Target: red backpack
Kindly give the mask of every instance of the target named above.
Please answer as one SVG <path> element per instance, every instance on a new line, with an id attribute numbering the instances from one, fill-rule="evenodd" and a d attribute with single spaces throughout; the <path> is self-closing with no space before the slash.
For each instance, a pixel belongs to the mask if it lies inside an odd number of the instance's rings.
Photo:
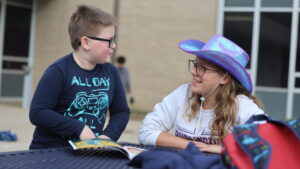
<path id="1" fill-rule="evenodd" d="M 226 137 L 223 141 L 224 148 L 223 149 L 223 159 L 225 164 L 228 168 L 251 169 L 300 169 L 300 119 L 296 120 L 282 121 L 270 120 L 266 115 L 253 116 L 246 124 L 234 127 L 233 132 Z M 254 124 L 250 122 L 264 120 L 266 121 L 266 123 L 260 124 Z"/>

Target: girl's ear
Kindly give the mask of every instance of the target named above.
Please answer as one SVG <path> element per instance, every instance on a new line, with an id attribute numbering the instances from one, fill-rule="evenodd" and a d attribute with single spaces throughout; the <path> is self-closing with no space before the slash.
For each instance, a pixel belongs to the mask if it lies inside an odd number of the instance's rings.
<path id="1" fill-rule="evenodd" d="M 225 76 L 220 83 L 221 84 L 226 84 L 232 80 L 231 76 L 227 73 L 225 73 L 227 74 L 223 76 Z"/>
<path id="2" fill-rule="evenodd" d="M 81 36 L 80 42 L 81 40 L 81 45 L 84 50 L 89 50 L 90 48 L 89 41 L 87 37 L 83 36 L 82 38 Z"/>

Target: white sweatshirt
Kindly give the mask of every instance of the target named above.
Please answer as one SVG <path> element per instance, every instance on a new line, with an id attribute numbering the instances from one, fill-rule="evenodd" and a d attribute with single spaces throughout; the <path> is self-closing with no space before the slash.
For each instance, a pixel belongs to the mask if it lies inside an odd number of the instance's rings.
<path id="1" fill-rule="evenodd" d="M 191 95 L 190 87 L 188 84 L 184 84 L 172 92 L 164 98 L 162 102 L 155 105 L 153 112 L 148 113 L 142 123 L 142 126 L 139 132 L 139 139 L 140 143 L 148 145 L 155 145 L 157 138 L 161 132 L 169 132 L 173 128 L 175 129 L 173 135 L 184 138 L 198 141 L 211 144 L 218 144 L 220 143 L 216 140 L 211 139 L 211 132 L 209 126 L 214 114 L 214 109 L 206 110 L 200 110 L 196 117 L 190 120 L 187 116 L 187 112 L 189 111 L 189 99 Z M 264 111 L 259 108 L 251 99 L 244 95 L 237 96 L 238 105 L 237 124 L 242 124 L 246 122 L 252 115 L 260 114 L 264 114 Z"/>

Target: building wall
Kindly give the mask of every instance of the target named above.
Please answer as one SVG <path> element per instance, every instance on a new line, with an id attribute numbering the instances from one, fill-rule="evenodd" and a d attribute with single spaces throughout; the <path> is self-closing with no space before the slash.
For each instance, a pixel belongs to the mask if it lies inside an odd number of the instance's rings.
<path id="1" fill-rule="evenodd" d="M 183 83 L 189 81 L 189 75 L 187 65 L 188 55 L 177 48 L 177 45 L 180 41 L 191 38 L 206 40 L 216 32 L 217 0 L 190 0 L 186 1 L 178 0 L 167 1 L 155 0 L 147 1 L 131 0 L 129 1 L 121 1 L 120 8 L 120 18 L 118 48 L 117 53 L 125 55 L 128 59 L 128 66 L 130 69 L 133 94 L 136 99 L 136 103 L 132 108 L 140 110 L 151 110 L 156 102 L 161 101 L 163 97 Z"/>
<path id="2" fill-rule="evenodd" d="M 177 45 L 180 41 L 191 38 L 206 41 L 216 32 L 217 14 L 217 0 L 186 0 L 188 1 L 176 0 L 169 1 L 153 0 L 149 1 L 143 0 L 120 0 L 119 13 L 118 40 L 117 55 L 124 55 L 127 59 L 127 64 L 131 76 L 132 94 L 135 98 L 136 102 L 131 109 L 146 111 L 150 111 L 157 102 L 161 101 L 163 97 L 183 83 L 188 82 L 190 78 L 187 67 L 187 60 L 194 57 L 185 53 L 178 49 Z M 110 13 L 113 13 L 113 1 L 99 0 L 91 0 L 85 1 L 75 0 L 38 0 L 37 7 L 36 40 L 34 75 L 34 89 L 45 69 L 55 60 L 63 56 L 71 51 L 67 30 L 68 21 L 71 14 L 76 8 L 76 4 L 85 4 L 94 5 Z"/>

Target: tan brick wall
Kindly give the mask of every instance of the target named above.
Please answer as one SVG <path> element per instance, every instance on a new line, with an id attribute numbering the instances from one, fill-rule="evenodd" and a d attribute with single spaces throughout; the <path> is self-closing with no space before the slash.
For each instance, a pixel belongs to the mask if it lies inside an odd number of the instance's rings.
<path id="1" fill-rule="evenodd" d="M 136 103 L 132 108 L 140 110 L 152 110 L 154 104 L 162 100 L 163 97 L 183 83 L 189 81 L 190 76 L 187 70 L 187 60 L 194 57 L 186 54 L 177 48 L 177 43 L 185 39 L 194 38 L 204 40 L 209 39 L 216 31 L 217 5 L 217 0 L 174 0 L 170 1 L 162 0 L 130 0 L 121 2 L 120 9 L 120 20 L 118 42 L 118 49 L 117 53 L 127 56 L 131 77 L 133 93 L 136 99 Z"/>
<path id="2" fill-rule="evenodd" d="M 136 100 L 135 104 L 132 108 L 137 110 L 150 111 L 157 102 L 161 101 L 163 97 L 183 83 L 189 81 L 190 76 L 187 70 L 187 60 L 194 57 L 178 50 L 177 45 L 180 41 L 191 38 L 207 41 L 216 32 L 217 4 L 217 0 L 150 0 L 120 0 L 118 45 L 117 50 L 117 54 L 121 54 L 127 56 L 127 65 L 130 71 L 133 94 Z M 39 0 L 38 3 L 36 41 L 36 52 L 34 72 L 35 72 L 34 83 L 36 85 L 44 70 L 55 60 L 71 51 L 67 30 L 67 26 L 70 15 L 75 9 L 76 5 L 82 2 L 97 6 L 108 12 L 112 13 L 113 9 L 113 0 L 91 0 L 87 1 L 79 0 L 54 0 L 50 1 L 46 0 Z"/>

